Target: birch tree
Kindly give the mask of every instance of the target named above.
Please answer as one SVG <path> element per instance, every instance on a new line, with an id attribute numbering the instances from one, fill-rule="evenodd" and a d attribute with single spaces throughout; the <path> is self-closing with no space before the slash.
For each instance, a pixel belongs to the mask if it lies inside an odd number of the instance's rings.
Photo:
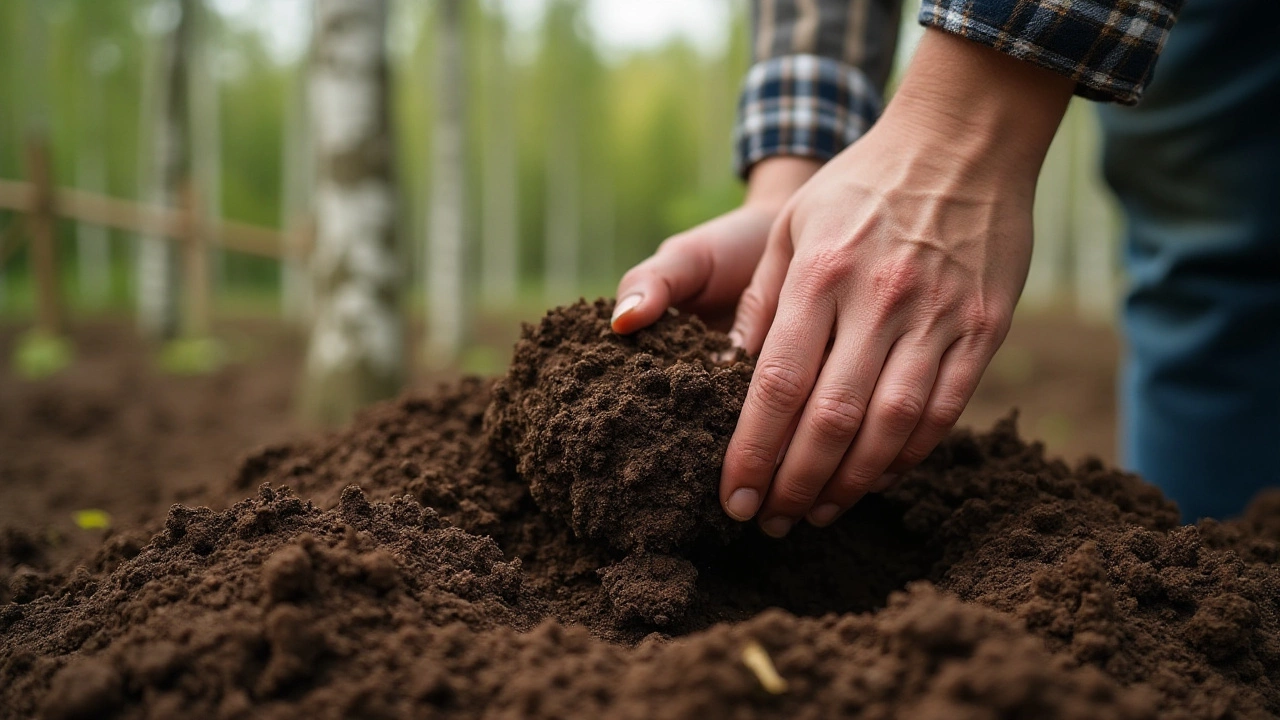
<path id="1" fill-rule="evenodd" d="M 314 0 L 315 23 L 308 92 L 314 138 L 317 176 L 315 245 L 311 257 L 314 305 L 314 318 L 304 373 L 301 410 L 311 421 L 330 425 L 347 421 L 364 404 L 394 395 L 404 379 L 403 322 L 399 304 L 401 279 L 395 239 L 395 184 L 393 175 L 386 50 L 388 0 Z"/>
<path id="2" fill-rule="evenodd" d="M 153 133 L 152 160 L 156 168 L 151 196 L 159 204 L 174 207 L 178 205 L 191 169 L 189 119 L 189 57 L 196 19 L 198 0 L 179 0 L 177 21 L 167 36 L 160 63 L 161 91 L 158 105 L 161 116 Z M 178 248 L 163 237 L 152 235 L 140 239 L 137 260 L 137 309 L 140 329 L 151 338 L 166 340 L 176 337 L 180 329 L 180 265 Z"/>
<path id="3" fill-rule="evenodd" d="M 426 295 L 427 305 L 426 356 L 434 362 L 450 363 L 458 358 L 464 338 L 465 302 L 463 284 L 463 252 L 465 204 L 464 189 L 466 180 L 464 148 L 465 138 L 462 4 L 461 0 L 440 0 L 437 4 L 436 115 L 433 134 L 431 187 L 426 255 L 427 261 Z"/>

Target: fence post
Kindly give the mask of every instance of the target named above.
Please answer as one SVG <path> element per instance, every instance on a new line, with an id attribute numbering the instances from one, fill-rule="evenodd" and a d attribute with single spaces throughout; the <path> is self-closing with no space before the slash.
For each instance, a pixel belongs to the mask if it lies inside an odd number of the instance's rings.
<path id="1" fill-rule="evenodd" d="M 36 285 L 36 320 L 38 329 L 50 335 L 60 335 L 64 328 L 63 308 L 60 295 L 57 251 L 55 233 L 54 196 L 51 166 L 47 141 L 44 137 L 34 136 L 27 141 L 27 164 L 33 193 L 28 220 L 30 253 L 33 277 Z"/>
<path id="2" fill-rule="evenodd" d="M 183 329 L 188 338 L 204 338 L 210 333 L 210 312 L 209 244 L 201 204 L 201 196 L 194 183 L 189 180 L 182 185 L 182 200 L 183 234 L 180 239 L 184 254 L 185 277 L 183 284 L 186 290 L 186 316 Z"/>

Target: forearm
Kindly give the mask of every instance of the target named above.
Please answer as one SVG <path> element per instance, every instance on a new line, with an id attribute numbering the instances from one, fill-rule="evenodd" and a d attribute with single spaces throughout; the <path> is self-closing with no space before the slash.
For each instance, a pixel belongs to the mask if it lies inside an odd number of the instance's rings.
<path id="1" fill-rule="evenodd" d="M 1070 78 L 932 28 L 925 35 L 898 92 L 886 110 L 878 129 L 935 154 L 937 161 L 970 176 L 985 177 L 997 174 L 1032 188 L 1044 157 L 1067 107 L 1074 85 Z"/>

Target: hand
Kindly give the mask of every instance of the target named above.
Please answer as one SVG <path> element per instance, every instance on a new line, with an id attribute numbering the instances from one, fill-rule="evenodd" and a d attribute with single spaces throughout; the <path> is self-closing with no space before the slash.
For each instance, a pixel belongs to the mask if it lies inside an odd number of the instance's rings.
<path id="1" fill-rule="evenodd" d="M 739 304 L 731 338 L 758 358 L 752 384 L 724 463 L 720 495 L 727 513 L 742 521 L 756 515 L 765 533 L 780 538 L 802 517 L 819 526 L 828 525 L 869 491 L 883 488 L 900 472 L 921 461 L 952 428 L 1005 334 L 1030 265 L 1033 193 L 1039 168 L 1071 93 L 1070 80 L 939 31 L 928 31 L 900 91 L 873 129 L 821 169 L 790 201 L 774 226 L 761 261 Z"/>
<path id="2" fill-rule="evenodd" d="M 760 162 L 752 170 L 743 206 L 664 241 L 655 254 L 626 273 L 619 284 L 612 326 L 617 333 L 628 334 L 652 324 L 671 306 L 696 314 L 713 327 L 727 330 L 739 299 L 763 253 L 770 228 L 791 195 L 820 167 L 816 160 L 793 157 L 775 157 Z"/>

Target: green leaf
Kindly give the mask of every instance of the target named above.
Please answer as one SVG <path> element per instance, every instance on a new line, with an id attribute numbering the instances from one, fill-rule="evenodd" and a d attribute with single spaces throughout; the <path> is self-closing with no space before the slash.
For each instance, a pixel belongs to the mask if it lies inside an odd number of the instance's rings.
<path id="1" fill-rule="evenodd" d="M 110 514 L 105 511 L 98 509 L 84 509 L 73 512 L 73 520 L 78 527 L 85 530 L 103 530 L 111 527 L 112 521 Z"/>

